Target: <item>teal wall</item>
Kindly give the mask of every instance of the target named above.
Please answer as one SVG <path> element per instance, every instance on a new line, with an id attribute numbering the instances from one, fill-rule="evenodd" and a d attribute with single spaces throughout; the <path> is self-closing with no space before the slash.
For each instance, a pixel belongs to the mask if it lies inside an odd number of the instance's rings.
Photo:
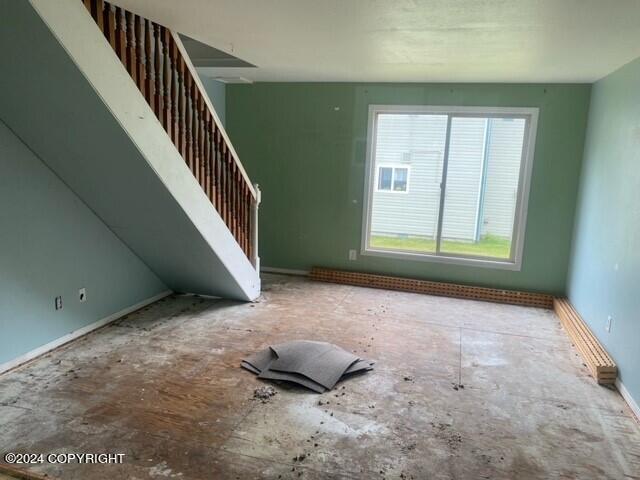
<path id="1" fill-rule="evenodd" d="M 620 370 L 620 379 L 636 400 L 640 402 L 640 159 L 640 58 L 594 84 L 592 94 L 575 226 L 571 262 L 568 279 L 568 293 L 571 301 L 616 361 Z M 607 333 L 605 327 L 609 315 L 613 316 L 611 332 Z"/>
<path id="2" fill-rule="evenodd" d="M 313 265 L 505 288 L 564 293 L 579 172 L 582 156 L 591 85 L 385 84 L 258 83 L 251 85 L 227 85 L 227 130 L 252 180 L 259 183 L 263 192 L 263 203 L 260 209 L 260 254 L 263 266 L 307 270 Z M 401 104 L 540 107 L 540 112 L 522 268 L 519 272 L 473 267 L 362 256 L 356 261 L 348 261 L 348 249 L 360 249 L 368 104 Z"/>
<path id="3" fill-rule="evenodd" d="M 215 109 L 217 114 L 221 121 L 224 127 L 226 124 L 226 85 L 221 82 L 205 76 L 200 75 L 200 79 Z"/>
<path id="4" fill-rule="evenodd" d="M 166 290 L 165 286 L 19 138 L 0 119 L 0 364 Z M 63 310 L 54 311 L 54 297 L 63 295 Z M 87 302 L 79 303 L 78 290 L 82 287 L 87 288 Z"/>

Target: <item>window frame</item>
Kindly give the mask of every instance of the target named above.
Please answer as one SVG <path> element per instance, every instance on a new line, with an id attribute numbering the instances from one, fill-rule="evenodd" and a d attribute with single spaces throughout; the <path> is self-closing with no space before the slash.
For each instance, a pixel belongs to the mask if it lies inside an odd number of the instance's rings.
<path id="1" fill-rule="evenodd" d="M 396 163 L 387 163 L 378 163 L 375 174 L 375 191 L 380 193 L 401 194 L 408 194 L 409 192 L 410 167 L 408 164 Z M 391 186 L 389 190 L 379 188 L 379 181 L 380 169 L 387 168 L 392 169 Z M 396 169 L 403 169 L 407 170 L 406 189 L 404 190 L 394 190 L 396 175 Z"/>
<path id="2" fill-rule="evenodd" d="M 369 105 L 368 119 L 361 245 L 361 255 L 479 267 L 517 271 L 521 271 L 526 227 L 528 206 L 535 149 L 539 108 L 535 107 L 487 107 L 408 105 Z M 378 170 L 375 164 L 377 129 L 377 118 L 379 114 L 423 114 L 448 115 L 444 155 L 445 162 L 442 175 L 439 222 L 442 222 L 442 216 L 446 186 L 446 172 L 452 117 L 509 118 L 522 118 L 526 120 L 515 210 L 510 259 L 505 259 L 459 254 L 454 254 L 438 251 L 433 253 L 405 251 L 370 247 L 373 195 L 377 190 Z M 436 238 L 439 251 L 441 240 Z M 390 193 L 387 189 L 379 192 Z"/>

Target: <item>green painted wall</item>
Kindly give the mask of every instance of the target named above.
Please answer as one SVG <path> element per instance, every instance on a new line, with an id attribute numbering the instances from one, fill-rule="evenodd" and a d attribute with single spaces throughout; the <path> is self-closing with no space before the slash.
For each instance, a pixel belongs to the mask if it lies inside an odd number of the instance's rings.
<path id="1" fill-rule="evenodd" d="M 581 179 L 571 263 L 568 281 L 568 293 L 571 301 L 616 361 L 620 370 L 620 378 L 635 400 L 640 404 L 640 297 L 638 293 L 640 280 L 640 57 L 593 85 L 583 167 Z M 606 322 L 609 315 L 613 316 L 611 332 L 606 332 Z"/>
<path id="2" fill-rule="evenodd" d="M 226 118 L 228 132 L 251 178 L 261 186 L 263 197 L 260 213 L 260 254 L 263 266 L 305 270 L 314 265 L 496 287 L 564 293 L 576 198 L 591 85 L 380 84 L 258 83 L 251 85 L 227 85 Z M 402 104 L 539 107 L 540 112 L 522 269 L 518 272 L 472 267 L 361 256 L 355 261 L 348 261 L 348 249 L 360 249 L 368 104 Z"/>
<path id="3" fill-rule="evenodd" d="M 212 78 L 201 75 L 200 79 L 213 106 L 217 114 L 221 121 L 224 127 L 226 123 L 226 85 L 223 83 Z"/>
<path id="4" fill-rule="evenodd" d="M 162 292 L 168 289 L 102 222 L 0 119 L 0 364 L 6 362 L 69 333 L 106 317 Z M 63 310 L 54 311 L 54 298 L 63 295 Z M 87 301 L 80 303 L 78 297 L 78 290 L 83 287 L 87 288 Z"/>

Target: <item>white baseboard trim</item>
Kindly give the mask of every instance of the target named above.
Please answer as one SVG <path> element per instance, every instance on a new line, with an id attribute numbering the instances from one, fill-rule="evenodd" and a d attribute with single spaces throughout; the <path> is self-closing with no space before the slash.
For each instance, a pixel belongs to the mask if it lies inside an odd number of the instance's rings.
<path id="1" fill-rule="evenodd" d="M 134 311 L 144 307 L 161 299 L 173 293 L 172 291 L 167 290 L 106 317 L 86 326 L 71 332 L 48 343 L 26 353 L 16 358 L 0 364 L 0 374 L 4 373 L 55 349 L 69 342 L 87 334 L 112 322 Z"/>
<path id="2" fill-rule="evenodd" d="M 266 273 L 276 273 L 292 275 L 303 276 L 308 276 L 310 271 L 302 270 L 288 269 L 272 267 L 268 267 L 264 266 L 265 267 L 261 267 L 260 271 Z"/>
<path id="3" fill-rule="evenodd" d="M 640 422 L 640 408 L 629 392 L 618 377 L 615 382 L 616 387 L 634 414 L 636 418 L 636 420 Z"/>

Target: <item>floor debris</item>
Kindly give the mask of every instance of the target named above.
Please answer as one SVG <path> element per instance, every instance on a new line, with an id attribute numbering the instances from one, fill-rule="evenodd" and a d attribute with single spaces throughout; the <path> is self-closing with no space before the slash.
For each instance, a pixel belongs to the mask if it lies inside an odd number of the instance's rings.
<path id="1" fill-rule="evenodd" d="M 271 397 L 276 396 L 277 392 L 273 387 L 269 386 L 262 386 L 254 390 L 253 397 L 254 399 L 263 401 L 261 403 L 265 403 L 269 401 Z"/>
<path id="2" fill-rule="evenodd" d="M 302 340 L 297 340 L 271 346 L 241 361 L 241 367 L 257 375 L 262 379 L 291 382 L 305 387 L 318 393 L 323 393 L 333 388 L 336 383 L 350 375 L 369 371 L 373 369 L 374 362 L 360 358 L 335 345 L 325 342 Z"/>

